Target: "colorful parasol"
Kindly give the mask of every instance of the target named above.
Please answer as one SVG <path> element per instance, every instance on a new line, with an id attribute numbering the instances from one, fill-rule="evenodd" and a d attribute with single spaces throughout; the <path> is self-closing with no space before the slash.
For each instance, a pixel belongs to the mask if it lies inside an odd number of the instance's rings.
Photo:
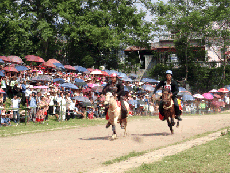
<path id="1" fill-rule="evenodd" d="M 24 57 L 26 58 L 25 59 L 28 61 L 33 62 L 37 62 L 44 63 L 45 61 L 41 58 L 38 56 L 32 55 L 28 55 Z"/>
<path id="2" fill-rule="evenodd" d="M 76 70 L 73 66 L 69 65 L 64 65 L 64 68 L 68 70 L 72 70 L 76 71 Z"/>
<path id="3" fill-rule="evenodd" d="M 14 72 L 18 73 L 18 71 L 15 67 L 11 66 L 7 66 L 2 69 L 9 72 Z"/>
<path id="4" fill-rule="evenodd" d="M 53 63 L 51 64 L 56 63 L 60 63 L 58 60 L 54 59 L 50 59 L 46 62 Z"/>
<path id="5" fill-rule="evenodd" d="M 22 59 L 20 57 L 16 56 L 8 56 L 6 61 L 9 62 L 20 64 L 23 63 Z"/>
<path id="6" fill-rule="evenodd" d="M 6 56 L 0 56 L 0 59 L 4 60 L 2 61 L 7 61 L 8 60 Z"/>
<path id="7" fill-rule="evenodd" d="M 56 66 L 50 62 L 49 63 L 48 61 L 43 63 L 40 65 L 47 67 L 56 68 Z"/>

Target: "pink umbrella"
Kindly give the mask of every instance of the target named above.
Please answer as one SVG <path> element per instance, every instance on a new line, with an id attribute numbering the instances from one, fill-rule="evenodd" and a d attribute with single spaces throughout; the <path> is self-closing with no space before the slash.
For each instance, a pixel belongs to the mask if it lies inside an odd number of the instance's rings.
<path id="1" fill-rule="evenodd" d="M 2 69 L 9 72 L 14 72 L 18 73 L 18 71 L 15 67 L 11 66 L 7 66 Z"/>
<path id="2" fill-rule="evenodd" d="M 51 67 L 51 68 L 55 68 L 57 67 L 53 64 L 47 61 L 47 62 L 42 63 L 42 66 Z"/>
<path id="3" fill-rule="evenodd" d="M 65 65 L 64 68 L 69 70 L 73 70 L 76 71 L 76 70 L 73 66 L 69 65 Z"/>
<path id="4" fill-rule="evenodd" d="M 41 58 L 39 56 L 31 55 L 27 55 L 26 57 L 25 55 L 25 59 L 28 61 L 33 62 L 39 62 L 44 63 L 45 61 Z"/>
<path id="5" fill-rule="evenodd" d="M 7 61 L 8 60 L 6 56 L 0 56 L 0 59 L 4 60 L 2 61 Z"/>
<path id="6" fill-rule="evenodd" d="M 217 92 L 227 93 L 230 91 L 226 88 L 221 88 L 217 90 L 219 91 Z"/>
<path id="7" fill-rule="evenodd" d="M 53 63 L 51 64 L 56 63 L 60 63 L 58 60 L 54 59 L 50 59 L 46 62 Z"/>
<path id="8" fill-rule="evenodd" d="M 201 96 L 204 96 L 205 99 L 209 99 L 209 100 L 213 99 L 213 95 L 209 93 L 205 93 Z"/>
<path id="9" fill-rule="evenodd" d="M 92 88 L 99 85 L 95 84 L 88 84 L 88 86 Z"/>
<path id="10" fill-rule="evenodd" d="M 217 94 L 214 94 L 214 98 L 215 97 L 219 99 L 221 98 L 221 96 Z"/>
<path id="11" fill-rule="evenodd" d="M 23 63 L 23 62 L 21 58 L 17 56 L 8 56 L 7 58 L 7 62 L 11 62 L 20 64 Z"/>

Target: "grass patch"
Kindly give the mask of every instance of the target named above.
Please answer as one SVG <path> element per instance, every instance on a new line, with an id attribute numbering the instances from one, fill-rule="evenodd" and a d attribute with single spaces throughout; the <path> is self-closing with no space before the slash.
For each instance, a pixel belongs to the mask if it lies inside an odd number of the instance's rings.
<path id="1" fill-rule="evenodd" d="M 142 164 L 140 167 L 128 172 L 131 173 L 145 173 L 168 172 L 174 172 L 178 173 L 183 172 L 189 173 L 191 172 L 195 173 L 200 172 L 198 173 L 206 172 L 204 173 L 211 172 L 229 172 L 230 168 L 230 132 L 226 133 L 228 134 L 223 135 L 215 140 L 208 142 L 207 143 L 187 150 L 175 155 L 171 156 L 164 157 L 161 161 L 155 162 L 151 164 Z"/>
<path id="2" fill-rule="evenodd" d="M 134 152 L 131 152 L 127 155 L 122 156 L 114 159 L 112 160 L 107 161 L 102 163 L 104 165 L 110 165 L 111 164 L 120 162 L 128 159 L 132 157 L 135 157 L 140 156 L 148 152 L 146 151 L 138 152 L 132 151 Z"/>
<path id="3" fill-rule="evenodd" d="M 68 129 L 73 128 L 82 127 L 99 125 L 106 124 L 107 121 L 104 119 L 70 119 L 69 121 L 57 122 L 55 117 L 51 117 L 48 119 L 50 120 L 43 123 L 32 123 L 34 122 L 27 123 L 25 126 L 25 123 L 20 123 L 20 124 L 16 126 L 16 124 L 12 122 L 12 126 L 2 127 L 0 127 L 0 136 L 2 137 L 20 135 L 30 133 L 35 133 L 47 131 L 56 130 Z"/>
<path id="4" fill-rule="evenodd" d="M 112 160 L 107 161 L 102 163 L 104 165 L 109 165 L 115 163 L 117 163 L 127 160 L 132 157 L 141 156 L 145 154 L 146 153 L 153 152 L 153 151 L 161 149 L 167 147 L 165 146 L 161 146 L 154 149 L 148 150 L 147 150 L 139 152 L 135 152 L 135 151 L 129 153 L 129 154 L 116 158 Z M 215 131 L 210 131 L 200 134 L 198 134 L 189 138 L 182 140 L 182 141 L 167 145 L 168 146 L 176 145 L 179 144 L 183 143 L 187 141 L 193 140 L 201 137 L 206 136 L 209 134 L 214 133 L 218 131 L 224 130 L 226 129 L 230 129 L 230 126 L 226 127 L 219 129 Z"/>

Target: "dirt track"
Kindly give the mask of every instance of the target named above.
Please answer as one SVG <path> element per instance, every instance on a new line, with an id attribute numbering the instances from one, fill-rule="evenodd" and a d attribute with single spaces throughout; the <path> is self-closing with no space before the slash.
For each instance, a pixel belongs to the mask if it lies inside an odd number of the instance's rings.
<path id="1" fill-rule="evenodd" d="M 123 131 L 117 125 L 119 139 L 110 142 L 108 139 L 112 132 L 111 128 L 105 130 L 105 125 L 101 126 L 101 125 L 92 127 L 80 128 L 57 131 L 46 132 L 34 134 L 28 134 L 14 137 L 0 138 L 0 145 L 1 153 L 0 162 L 5 164 L 3 168 L 1 165 L 0 172 L 80 172 L 94 170 L 103 162 L 129 153 L 133 151 L 141 151 L 156 148 L 160 146 L 165 146 L 177 142 L 195 135 L 210 131 L 217 130 L 223 127 L 230 126 L 230 114 L 225 114 L 221 115 L 210 115 L 187 117 L 184 116 L 179 128 L 175 128 L 175 135 L 170 135 L 168 126 L 163 122 L 157 119 L 148 119 L 134 120 L 128 124 L 128 136 L 123 138 Z"/>

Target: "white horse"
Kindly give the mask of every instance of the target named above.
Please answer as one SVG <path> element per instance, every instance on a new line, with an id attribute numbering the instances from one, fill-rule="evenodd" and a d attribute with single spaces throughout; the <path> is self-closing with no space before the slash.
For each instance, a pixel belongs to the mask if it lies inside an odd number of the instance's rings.
<path id="1" fill-rule="evenodd" d="M 127 117 L 128 117 L 129 109 L 129 104 L 125 101 L 124 101 L 127 111 L 127 116 L 125 119 L 121 119 L 121 108 L 118 104 L 115 98 L 110 91 L 106 95 L 105 100 L 105 104 L 109 104 L 108 115 L 109 119 L 108 120 L 108 125 L 112 125 L 112 130 L 113 132 L 112 139 L 115 139 L 117 136 L 116 132 L 116 128 L 115 124 L 120 122 L 121 128 L 125 130 L 124 132 L 124 136 L 126 136 Z"/>

